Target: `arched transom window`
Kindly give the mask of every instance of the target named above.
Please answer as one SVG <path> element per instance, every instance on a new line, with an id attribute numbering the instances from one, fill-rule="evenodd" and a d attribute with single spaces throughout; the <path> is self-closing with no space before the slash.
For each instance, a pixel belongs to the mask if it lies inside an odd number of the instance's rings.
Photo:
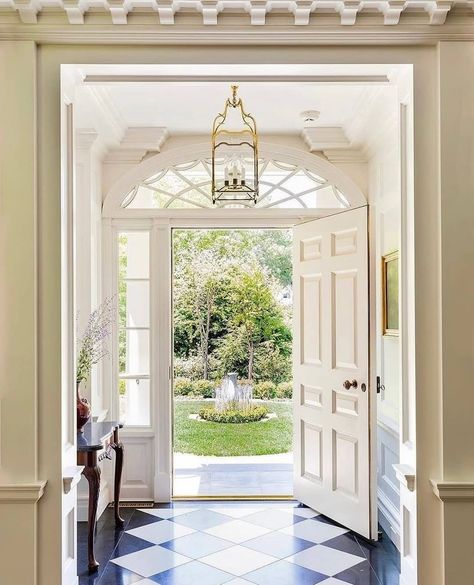
<path id="1" fill-rule="evenodd" d="M 271 159 L 264 159 L 259 161 L 260 191 L 256 208 L 305 208 L 309 209 L 326 208 L 347 208 L 351 205 L 342 191 L 333 183 L 302 166 Z M 211 194 L 211 160 L 203 158 L 185 163 L 171 166 L 138 183 L 126 196 L 122 202 L 122 207 L 132 209 L 165 209 L 208 208 L 212 207 Z M 250 205 L 245 202 L 224 202 L 219 204 L 220 207 L 242 207 Z M 216 162 L 223 165 L 223 160 Z"/>

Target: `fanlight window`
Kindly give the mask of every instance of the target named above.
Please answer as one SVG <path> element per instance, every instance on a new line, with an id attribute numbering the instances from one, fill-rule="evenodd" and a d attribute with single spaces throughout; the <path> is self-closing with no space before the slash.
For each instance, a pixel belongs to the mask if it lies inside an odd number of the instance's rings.
<path id="1" fill-rule="evenodd" d="M 303 167 L 274 160 L 261 160 L 259 164 L 260 172 L 260 192 L 256 208 L 350 208 L 348 200 L 336 186 L 322 177 Z M 134 209 L 159 209 L 208 208 L 213 207 L 211 196 L 211 160 L 201 159 L 167 168 L 136 185 L 122 202 L 122 207 Z M 218 207 L 253 207 L 253 203 L 241 202 L 221 202 Z M 218 164 L 224 164 L 222 159 Z"/>

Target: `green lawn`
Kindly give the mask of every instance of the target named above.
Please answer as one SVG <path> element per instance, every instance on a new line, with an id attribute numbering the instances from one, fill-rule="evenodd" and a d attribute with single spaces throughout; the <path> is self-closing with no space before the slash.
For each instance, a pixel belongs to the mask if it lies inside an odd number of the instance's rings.
<path id="1" fill-rule="evenodd" d="M 204 406 L 210 406 L 213 402 L 205 401 L 182 401 L 176 400 L 175 405 L 174 452 L 202 455 L 225 456 L 241 456 L 274 454 L 292 451 L 292 404 L 269 402 L 263 403 L 268 407 L 269 411 L 277 413 L 278 417 L 264 422 L 257 422 L 240 424 L 218 423 L 192 420 L 188 418 L 190 414 L 198 413 L 199 409 Z"/>

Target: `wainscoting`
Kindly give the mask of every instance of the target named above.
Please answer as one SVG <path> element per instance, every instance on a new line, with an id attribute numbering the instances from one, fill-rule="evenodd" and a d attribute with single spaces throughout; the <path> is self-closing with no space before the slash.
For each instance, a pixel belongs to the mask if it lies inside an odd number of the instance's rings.
<path id="1" fill-rule="evenodd" d="M 377 482 L 377 495 L 378 501 L 379 523 L 395 545 L 400 549 L 400 500 L 399 483 L 392 465 L 399 462 L 399 437 L 397 432 L 389 426 L 379 421 L 377 431 L 377 457 L 378 461 Z"/>

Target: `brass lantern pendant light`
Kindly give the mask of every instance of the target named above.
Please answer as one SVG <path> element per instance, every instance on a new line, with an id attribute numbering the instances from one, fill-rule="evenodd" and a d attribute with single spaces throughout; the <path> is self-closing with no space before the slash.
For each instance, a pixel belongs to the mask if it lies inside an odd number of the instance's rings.
<path id="1" fill-rule="evenodd" d="M 223 113 L 218 114 L 214 120 L 212 134 L 212 201 L 213 205 L 224 204 L 238 204 L 242 205 L 256 204 L 258 197 L 258 144 L 257 129 L 255 119 L 249 114 L 245 112 L 242 100 L 237 94 L 238 85 L 231 85 L 232 97 L 227 99 L 225 105 Z"/>

